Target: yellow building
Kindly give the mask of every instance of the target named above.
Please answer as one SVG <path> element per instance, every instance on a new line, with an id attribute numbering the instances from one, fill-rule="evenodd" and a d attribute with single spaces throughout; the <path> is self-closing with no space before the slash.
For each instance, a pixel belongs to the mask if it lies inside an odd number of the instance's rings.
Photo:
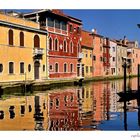
<path id="1" fill-rule="evenodd" d="M 83 77 L 92 77 L 93 75 L 93 63 L 92 59 L 93 53 L 93 40 L 91 34 L 90 36 L 90 32 L 84 31 L 82 29 L 82 47 L 81 45 L 82 49 L 82 54 L 83 52 L 84 56 L 82 59 L 82 64 L 83 70 L 82 68 L 83 75 L 82 73 Z"/>
<path id="2" fill-rule="evenodd" d="M 46 79 L 48 74 L 47 73 L 47 66 L 46 64 L 47 60 L 46 55 L 47 35 L 47 31 L 40 30 L 39 24 L 35 22 L 25 20 L 25 19 L 13 16 L 6 14 L 2 14 L 1 12 L 0 17 L 0 82 L 15 81 L 32 80 L 37 80 L 35 79 L 41 80 Z"/>

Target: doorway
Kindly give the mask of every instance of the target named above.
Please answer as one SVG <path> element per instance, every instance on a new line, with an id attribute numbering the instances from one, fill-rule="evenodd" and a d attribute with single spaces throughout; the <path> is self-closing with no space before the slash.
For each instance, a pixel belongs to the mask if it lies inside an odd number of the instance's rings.
<path id="1" fill-rule="evenodd" d="M 39 79 L 39 70 L 40 64 L 37 60 L 34 64 L 34 74 L 35 80 L 38 79 Z"/>

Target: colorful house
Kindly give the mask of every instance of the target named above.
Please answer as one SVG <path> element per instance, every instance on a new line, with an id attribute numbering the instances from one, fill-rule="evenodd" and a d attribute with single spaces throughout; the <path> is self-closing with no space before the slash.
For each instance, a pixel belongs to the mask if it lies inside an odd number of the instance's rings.
<path id="1" fill-rule="evenodd" d="M 93 58 L 92 60 L 93 52 L 93 39 L 91 35 L 90 35 L 91 33 L 87 31 L 83 30 L 82 31 L 82 35 L 81 33 L 82 37 L 82 40 L 81 45 L 83 56 L 84 56 L 82 60 L 82 67 L 83 67 L 82 71 L 83 75 L 81 76 L 86 77 L 93 77 Z"/>
<path id="2" fill-rule="evenodd" d="M 138 64 L 140 64 L 140 59 L 139 61 L 140 57 L 140 49 L 138 47 L 138 42 L 136 41 L 127 41 L 128 48 L 127 49 L 127 55 L 130 65 L 131 65 L 128 70 L 128 74 L 131 75 L 137 75 L 138 71 Z"/>
<path id="3" fill-rule="evenodd" d="M 93 77 L 99 76 L 103 76 L 103 36 L 99 35 L 95 29 L 94 32 L 91 33 L 91 35 L 93 38 Z"/>
<path id="4" fill-rule="evenodd" d="M 110 42 L 109 38 L 104 38 L 103 41 L 103 63 L 104 73 L 103 71 L 104 74 L 102 75 L 107 76 L 110 74 Z"/>
<path id="5" fill-rule="evenodd" d="M 127 58 L 127 45 L 121 40 L 116 40 L 117 46 L 117 57 L 116 61 L 117 71 L 117 75 L 119 76 L 123 76 L 124 73 L 122 65 L 123 65 L 123 58 Z"/>
<path id="6" fill-rule="evenodd" d="M 39 24 L 32 21 L 28 21 L 24 19 L 19 17 L 15 17 L 12 15 L 1 13 L 0 16 L 0 47 L 0 81 L 2 82 L 13 81 L 34 80 L 43 80 L 47 78 L 46 50 L 47 46 L 46 41 L 47 43 L 47 31 L 41 30 L 40 31 Z"/>
<path id="7" fill-rule="evenodd" d="M 64 14 L 62 10 L 39 10 L 37 11 L 25 14 L 24 15 L 25 18 L 36 21 L 40 24 L 40 28 L 49 32 L 48 39 L 48 43 L 49 47 L 47 51 L 47 54 L 49 67 L 48 72 L 49 70 L 49 78 L 74 78 L 82 76 L 82 65 L 81 60 L 83 56 L 81 52 L 81 29 L 82 21 L 78 19 Z"/>
<path id="8" fill-rule="evenodd" d="M 115 41 L 114 40 L 110 40 L 110 56 L 111 54 L 110 61 L 110 75 L 115 76 L 117 71 L 117 66 L 116 61 L 117 55 L 116 51 L 117 49 L 117 45 Z"/>

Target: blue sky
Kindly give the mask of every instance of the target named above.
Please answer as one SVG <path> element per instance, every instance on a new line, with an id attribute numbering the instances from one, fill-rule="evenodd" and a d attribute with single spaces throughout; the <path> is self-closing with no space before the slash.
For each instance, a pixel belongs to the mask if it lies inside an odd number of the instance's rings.
<path id="1" fill-rule="evenodd" d="M 140 30 L 137 26 L 138 23 L 140 23 L 140 10 L 64 10 L 65 13 L 72 16 L 76 17 L 82 20 L 83 22 L 83 28 L 86 30 L 91 31 L 91 29 L 96 28 L 98 33 L 105 36 L 112 38 L 119 39 L 123 38 L 125 36 L 130 40 L 138 40 L 140 43 Z"/>
<path id="2" fill-rule="evenodd" d="M 77 9 L 79 10 L 73 9 L 65 9 L 67 10 L 63 10 L 65 14 L 75 17 L 82 20 L 83 22 L 83 29 L 90 31 L 94 28 L 96 28 L 98 33 L 104 36 L 109 37 L 113 39 L 122 39 L 125 35 L 127 39 L 132 40 L 138 40 L 140 43 L 140 30 L 137 26 L 138 23 L 140 23 L 140 10 L 101 10 L 94 10 L 86 9 L 88 10 Z M 26 12 L 23 10 L 22 10 L 22 11 Z"/>

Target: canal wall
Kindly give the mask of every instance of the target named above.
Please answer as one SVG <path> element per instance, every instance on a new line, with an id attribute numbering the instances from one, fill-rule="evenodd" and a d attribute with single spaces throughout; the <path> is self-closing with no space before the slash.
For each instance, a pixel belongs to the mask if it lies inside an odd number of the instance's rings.
<path id="1" fill-rule="evenodd" d="M 80 85 L 85 84 L 89 82 L 105 81 L 112 80 L 123 79 L 123 76 L 110 76 L 106 77 L 101 77 L 87 78 L 81 79 L 81 82 L 80 79 L 69 79 L 61 80 L 63 79 L 55 80 L 38 81 L 30 81 L 14 82 L 0 83 L 0 95 L 5 94 L 20 93 L 32 93 L 34 91 L 41 91 L 50 90 L 56 88 L 60 88 L 66 86 L 82 86 Z M 130 75 L 132 76 L 127 76 L 127 78 L 130 78 L 137 77 L 137 75 Z M 21 95 L 23 94 L 19 94 Z"/>

